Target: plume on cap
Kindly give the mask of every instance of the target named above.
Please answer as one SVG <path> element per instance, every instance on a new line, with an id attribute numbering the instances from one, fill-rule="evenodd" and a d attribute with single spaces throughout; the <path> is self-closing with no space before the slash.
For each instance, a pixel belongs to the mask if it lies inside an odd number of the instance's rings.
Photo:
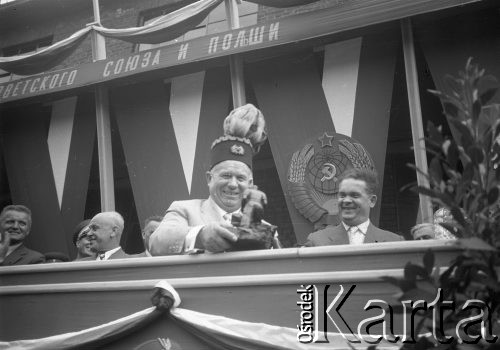
<path id="1" fill-rule="evenodd" d="M 266 126 L 264 117 L 261 111 L 252 104 L 247 104 L 234 109 L 225 119 L 223 126 L 224 135 L 249 139 L 255 152 L 258 152 L 261 146 L 267 138 Z"/>

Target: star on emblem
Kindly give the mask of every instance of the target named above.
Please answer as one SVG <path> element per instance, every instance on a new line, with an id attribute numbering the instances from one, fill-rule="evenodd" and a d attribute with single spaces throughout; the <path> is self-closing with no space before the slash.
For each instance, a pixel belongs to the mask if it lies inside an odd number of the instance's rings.
<path id="1" fill-rule="evenodd" d="M 321 142 L 321 146 L 322 148 L 327 146 L 332 147 L 332 141 L 334 137 L 335 136 L 329 136 L 325 131 L 324 134 L 320 137 L 317 139 Z"/>

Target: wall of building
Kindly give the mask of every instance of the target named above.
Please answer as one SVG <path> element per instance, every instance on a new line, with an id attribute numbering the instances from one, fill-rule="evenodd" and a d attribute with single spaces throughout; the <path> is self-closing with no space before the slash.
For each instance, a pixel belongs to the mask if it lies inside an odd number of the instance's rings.
<path id="1" fill-rule="evenodd" d="M 86 24 L 94 22 L 92 8 L 88 6 L 79 6 L 76 13 L 69 7 L 57 16 L 41 16 L 42 21 L 33 16 L 24 23 L 17 23 L 16 27 L 3 31 L 0 40 L 0 49 L 39 39 L 49 36 L 53 36 L 53 43 L 68 37 L 75 32 L 85 27 Z M 106 28 L 122 28 L 135 27 L 141 25 L 141 14 L 152 9 L 175 6 L 183 0 L 111 0 L 100 2 L 101 23 Z M 265 21 L 292 16 L 298 14 L 330 7 L 340 6 L 346 0 L 322 0 L 311 4 L 284 9 L 259 6 L 258 21 Z M 64 62 L 53 69 L 55 70 L 92 62 L 91 43 L 90 35 Z M 122 57 L 134 51 L 134 45 L 123 41 L 106 38 L 106 52 L 108 58 Z M 3 11 L 0 6 L 0 16 Z M 15 6 L 15 2 L 8 5 Z"/>

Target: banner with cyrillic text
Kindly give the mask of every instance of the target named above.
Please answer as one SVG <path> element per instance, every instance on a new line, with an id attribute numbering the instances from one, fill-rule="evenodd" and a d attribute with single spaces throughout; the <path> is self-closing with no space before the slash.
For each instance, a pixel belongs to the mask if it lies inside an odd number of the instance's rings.
<path id="1" fill-rule="evenodd" d="M 457 0 L 436 0 L 431 2 L 427 0 L 401 1 L 396 8 L 393 1 L 386 0 L 364 0 L 352 0 L 338 7 L 334 7 L 233 30 L 206 36 L 183 42 L 133 54 L 123 57 L 104 60 L 75 67 L 27 77 L 0 85 L 0 104 L 12 101 L 105 82 L 137 74 L 233 54 L 290 43 L 370 25 L 385 22 L 426 12 L 457 6 Z M 461 5 L 477 0 L 460 0 Z"/>

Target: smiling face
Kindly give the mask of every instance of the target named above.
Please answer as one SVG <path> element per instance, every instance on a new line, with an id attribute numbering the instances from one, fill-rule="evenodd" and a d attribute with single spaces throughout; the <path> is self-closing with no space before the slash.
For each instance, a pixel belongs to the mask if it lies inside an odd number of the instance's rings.
<path id="1" fill-rule="evenodd" d="M 207 179 L 210 196 L 217 204 L 220 207 L 227 212 L 232 212 L 238 210 L 241 206 L 242 196 L 246 189 L 253 185 L 253 180 L 251 171 L 247 165 L 241 162 L 232 160 L 228 160 L 217 164 L 207 173 Z"/>
<path id="2" fill-rule="evenodd" d="M 367 192 L 366 181 L 349 178 L 342 180 L 339 187 L 338 203 L 341 215 L 342 221 L 349 226 L 356 226 L 368 220 L 371 208 L 375 206 L 377 198 L 376 194 L 371 194 Z"/>
<path id="3" fill-rule="evenodd" d="M 10 235 L 10 244 L 13 245 L 22 242 L 28 235 L 30 231 L 31 222 L 30 217 L 27 213 L 21 211 L 11 210 L 6 211 L 0 221 L 0 229 L 2 233 L 8 232 Z"/>
<path id="4" fill-rule="evenodd" d="M 94 240 L 91 240 L 89 236 L 90 230 L 89 228 L 84 228 L 86 229 L 83 229 L 79 236 L 78 240 L 76 242 L 76 246 L 78 250 L 79 256 L 85 257 L 88 256 L 93 256 L 94 252 L 93 246 L 94 244 Z"/>
<path id="5" fill-rule="evenodd" d="M 119 233 L 119 228 L 117 224 L 109 217 L 103 214 L 98 214 L 93 217 L 89 225 L 91 230 L 90 234 L 94 244 L 92 248 L 97 251 L 106 251 L 118 247 L 120 238 Z"/>

